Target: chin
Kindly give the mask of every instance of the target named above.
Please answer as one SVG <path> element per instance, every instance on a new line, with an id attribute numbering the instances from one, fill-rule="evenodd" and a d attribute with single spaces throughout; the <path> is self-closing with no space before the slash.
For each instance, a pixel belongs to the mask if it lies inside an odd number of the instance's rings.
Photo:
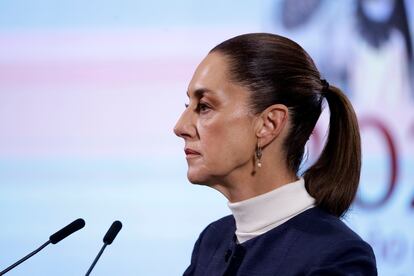
<path id="1" fill-rule="evenodd" d="M 208 177 L 198 172 L 196 172 L 189 170 L 187 174 L 187 177 L 190 183 L 194 184 L 203 185 L 207 185 L 208 181 Z"/>
<path id="2" fill-rule="evenodd" d="M 187 177 L 190 183 L 194 184 L 203 185 L 204 181 L 202 181 L 202 179 L 196 176 L 193 176 L 189 174 L 188 173 Z"/>

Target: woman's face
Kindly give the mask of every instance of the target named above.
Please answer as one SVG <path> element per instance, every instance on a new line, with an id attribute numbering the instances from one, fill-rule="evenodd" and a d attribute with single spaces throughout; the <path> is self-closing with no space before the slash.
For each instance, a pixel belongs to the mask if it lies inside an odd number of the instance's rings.
<path id="1" fill-rule="evenodd" d="M 254 122 L 256 117 L 251 112 L 248 106 L 250 92 L 245 88 L 229 80 L 228 64 L 225 56 L 219 53 L 210 53 L 201 63 L 196 70 L 188 88 L 189 101 L 174 129 L 175 134 L 185 140 L 185 152 L 188 165 L 188 171 L 187 175 L 190 182 L 199 184 L 214 185 L 220 184 L 230 177 L 244 174 L 247 170 L 251 171 L 253 166 L 252 160 L 257 140 L 254 131 Z"/>

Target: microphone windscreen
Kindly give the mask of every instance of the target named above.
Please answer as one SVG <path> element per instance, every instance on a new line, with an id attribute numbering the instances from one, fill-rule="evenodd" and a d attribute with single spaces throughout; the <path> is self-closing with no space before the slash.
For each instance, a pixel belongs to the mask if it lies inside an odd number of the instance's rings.
<path id="1" fill-rule="evenodd" d="M 73 233 L 81 229 L 85 226 L 85 222 L 83 219 L 79 218 L 66 226 L 49 237 L 49 241 L 53 244 L 55 244 L 62 240 Z"/>
<path id="2" fill-rule="evenodd" d="M 112 243 L 115 238 L 122 227 L 122 223 L 119 221 L 115 221 L 111 226 L 105 235 L 103 239 L 103 242 L 108 245 Z"/>

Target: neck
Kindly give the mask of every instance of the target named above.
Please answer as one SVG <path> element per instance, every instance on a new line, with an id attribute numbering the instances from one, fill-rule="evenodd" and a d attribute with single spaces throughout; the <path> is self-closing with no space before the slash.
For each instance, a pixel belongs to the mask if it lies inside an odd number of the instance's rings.
<path id="1" fill-rule="evenodd" d="M 301 179 L 269 192 L 246 200 L 233 203 L 229 202 L 228 205 L 232 212 L 235 219 L 236 227 L 236 235 L 239 242 L 242 243 L 250 239 L 260 235 L 282 224 L 291 218 L 314 206 L 315 200 L 307 192 L 305 187 L 304 178 Z"/>
<path id="2" fill-rule="evenodd" d="M 289 183 L 296 181 L 299 178 L 293 173 L 286 169 L 268 168 L 262 165 L 262 168 L 254 167 L 255 172 L 253 174 L 251 170 L 235 171 L 224 179 L 215 182 L 220 184 L 211 185 L 211 187 L 219 191 L 227 198 L 229 202 L 236 202 L 245 200 L 266 193 Z"/>

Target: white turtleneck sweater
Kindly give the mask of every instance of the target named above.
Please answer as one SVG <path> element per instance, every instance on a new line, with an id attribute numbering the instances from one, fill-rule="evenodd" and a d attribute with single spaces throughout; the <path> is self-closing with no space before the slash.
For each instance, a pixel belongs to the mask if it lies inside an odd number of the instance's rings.
<path id="1" fill-rule="evenodd" d="M 264 194 L 245 200 L 233 203 L 228 202 L 228 206 L 232 212 L 236 223 L 236 235 L 239 243 L 242 243 L 266 232 L 280 225 L 293 217 L 310 208 L 314 207 L 315 199 L 310 196 L 306 190 L 304 180 L 305 179 L 301 178 L 299 180 L 282 186 Z"/>

